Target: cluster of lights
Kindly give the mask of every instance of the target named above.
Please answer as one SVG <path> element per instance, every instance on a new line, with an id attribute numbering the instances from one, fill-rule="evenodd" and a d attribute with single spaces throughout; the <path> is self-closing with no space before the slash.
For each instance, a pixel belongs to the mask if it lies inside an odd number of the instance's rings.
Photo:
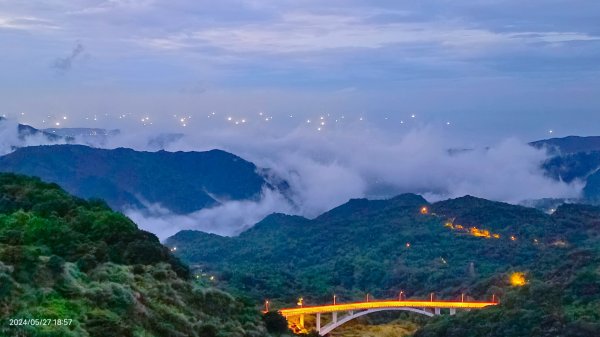
<path id="1" fill-rule="evenodd" d="M 471 226 L 473 227 L 466 228 L 459 224 L 455 224 L 450 221 L 446 222 L 444 226 L 450 229 L 463 232 L 476 237 L 480 237 L 488 239 L 492 238 L 495 239 L 500 239 L 501 235 L 497 233 L 493 233 L 486 229 L 481 229 L 477 227 Z M 511 236 L 511 238 L 513 237 L 515 236 Z"/>
<path id="2" fill-rule="evenodd" d="M 480 229 L 476 227 L 473 226 L 466 229 L 461 225 L 455 225 L 451 223 L 446 223 L 445 226 L 446 227 L 457 230 L 461 230 L 465 231 L 471 235 L 477 237 L 500 239 L 501 235 L 497 233 L 493 233 L 486 229 Z"/>
<path id="3" fill-rule="evenodd" d="M 299 120 L 302 124 L 310 125 L 311 129 L 317 132 L 322 132 L 331 126 L 337 125 L 346 120 L 352 119 L 355 121 L 362 122 L 367 120 L 367 113 L 359 114 L 353 118 L 349 118 L 343 114 L 335 115 L 326 112 L 306 119 Z M 228 124 L 235 126 L 240 126 L 257 122 L 261 122 L 265 123 L 273 121 L 273 116 L 263 111 L 259 111 L 252 116 L 252 114 L 244 116 L 235 116 L 211 111 L 205 115 L 207 119 L 211 119 L 217 121 L 221 121 L 225 120 Z M 153 116 L 143 114 L 121 113 L 112 115 L 106 113 L 99 115 L 89 115 L 83 118 L 87 121 L 99 121 L 100 117 L 107 122 L 111 118 L 118 120 L 124 120 L 130 117 L 139 121 L 142 125 L 147 126 L 153 125 L 157 119 Z M 64 127 L 64 123 L 68 118 L 66 115 L 58 117 L 49 115 L 41 120 L 41 123 L 46 125 L 51 124 L 56 127 Z M 189 126 L 193 115 L 173 115 L 178 126 L 184 128 Z M 387 123 L 394 118 L 390 115 L 384 115 L 378 118 L 382 119 Z M 414 119 L 418 117 L 415 113 L 410 113 L 407 118 Z M 298 116 L 291 114 L 284 114 L 290 119 L 298 118 Z M 405 125 L 406 119 L 402 119 L 398 122 Z M 449 126 L 452 122 L 448 121 L 444 123 Z M 21 116 L 25 116 L 25 112 L 21 112 Z"/>
<path id="4" fill-rule="evenodd" d="M 147 116 L 142 118 L 141 117 L 141 121 L 144 126 L 151 125 L 153 125 L 153 122 L 150 121 L 150 117 Z"/>
<path id="5" fill-rule="evenodd" d="M 197 279 L 199 279 L 203 277 L 207 277 L 210 281 L 215 281 L 216 279 L 214 275 L 209 275 L 205 273 L 200 273 L 202 274 L 196 274 L 195 277 Z"/>
<path id="6" fill-rule="evenodd" d="M 182 127 L 187 127 L 188 124 L 190 119 L 192 119 L 192 116 L 188 115 L 189 116 L 179 116 L 175 114 L 172 116 L 179 122 Z"/>

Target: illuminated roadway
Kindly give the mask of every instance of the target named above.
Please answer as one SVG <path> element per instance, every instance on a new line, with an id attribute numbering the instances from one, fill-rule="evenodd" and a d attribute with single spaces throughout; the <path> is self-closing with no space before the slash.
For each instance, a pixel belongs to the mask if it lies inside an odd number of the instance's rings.
<path id="1" fill-rule="evenodd" d="M 313 306 L 305 306 L 292 308 L 280 309 L 279 312 L 288 320 L 290 327 L 295 330 L 304 329 L 304 315 L 316 315 L 316 330 L 320 335 L 325 335 L 334 329 L 355 318 L 375 312 L 393 310 L 398 310 L 409 311 L 429 316 L 440 315 L 442 309 L 449 309 L 450 316 L 455 314 L 457 309 L 471 310 L 472 309 L 480 309 L 499 304 L 495 302 L 454 301 L 398 300 L 377 300 L 373 301 Z M 327 325 L 321 326 L 321 314 L 327 314 L 331 312 L 331 320 Z M 338 319 L 338 313 L 346 313 L 348 314 Z M 298 318 L 298 323 L 293 322 L 294 318 Z"/>

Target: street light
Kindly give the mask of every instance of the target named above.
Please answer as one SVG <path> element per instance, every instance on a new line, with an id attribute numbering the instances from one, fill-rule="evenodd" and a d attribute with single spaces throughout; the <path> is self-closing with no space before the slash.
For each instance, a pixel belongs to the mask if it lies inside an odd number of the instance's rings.
<path id="1" fill-rule="evenodd" d="M 430 293 L 430 301 L 433 302 L 434 297 L 434 293 L 432 293 L 434 292 Z"/>
<path id="2" fill-rule="evenodd" d="M 402 301 L 402 298 L 404 294 L 404 291 L 400 291 L 399 296 L 399 301 Z"/>
<path id="3" fill-rule="evenodd" d="M 265 300 L 265 311 L 268 312 L 269 312 L 269 304 L 270 304 L 269 300 Z"/>
<path id="4" fill-rule="evenodd" d="M 337 297 L 334 293 L 333 295 L 333 305 L 336 305 L 336 297 Z"/>

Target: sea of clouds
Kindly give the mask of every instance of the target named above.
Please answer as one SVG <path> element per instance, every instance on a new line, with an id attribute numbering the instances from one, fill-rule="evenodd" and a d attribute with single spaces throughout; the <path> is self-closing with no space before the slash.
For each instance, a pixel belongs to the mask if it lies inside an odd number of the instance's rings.
<path id="1" fill-rule="evenodd" d="M 196 129 L 176 137 L 164 137 L 171 140 L 160 146 L 167 151 L 201 151 L 217 148 L 234 153 L 262 168 L 269 168 L 273 174 L 290 185 L 285 193 L 265 188 L 259 201 L 225 201 L 218 206 L 184 215 L 176 214 L 160 205 L 149 205 L 144 209 L 131 209 L 125 213 L 142 227 L 164 239 L 183 229 L 194 229 L 224 235 L 235 235 L 248 228 L 269 214 L 276 212 L 314 217 L 353 198 L 387 198 L 402 193 L 417 193 L 432 201 L 469 195 L 512 203 L 541 198 L 577 198 L 581 193 L 583 182 L 576 181 L 570 184 L 547 177 L 540 165 L 549 157 L 545 151 L 531 147 L 526 142 L 513 138 L 502 139 L 493 144 L 475 144 L 470 140 L 461 139 L 444 128 L 428 125 L 422 125 L 397 130 L 359 123 L 349 123 L 341 127 L 329 127 L 318 131 L 312 126 L 302 125 L 290 128 L 269 128 L 259 125 L 251 126 Z M 150 140 L 156 138 L 158 129 L 130 129 L 121 132 L 98 145 L 106 148 L 129 147 L 139 150 L 157 150 Z M 16 146 L 44 144 L 43 137 L 19 139 L 15 123 L 0 123 L 1 151 L 6 153 Z"/>

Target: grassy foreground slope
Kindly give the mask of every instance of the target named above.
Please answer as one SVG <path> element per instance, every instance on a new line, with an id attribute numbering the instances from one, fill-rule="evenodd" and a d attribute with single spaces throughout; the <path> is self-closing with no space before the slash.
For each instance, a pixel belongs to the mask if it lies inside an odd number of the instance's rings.
<path id="1" fill-rule="evenodd" d="M 10 174 L 0 174 L 0 336 L 103 336 L 125 337 L 130 336 L 266 336 L 266 332 L 255 309 L 236 300 L 230 295 L 219 290 L 194 285 L 189 279 L 189 270 L 164 247 L 153 234 L 139 230 L 135 224 L 123 215 L 112 211 L 101 201 L 86 201 L 69 195 L 54 184 L 43 183 L 39 179 Z M 69 319 L 72 324 L 36 326 L 28 325 L 10 326 L 11 319 Z"/>

